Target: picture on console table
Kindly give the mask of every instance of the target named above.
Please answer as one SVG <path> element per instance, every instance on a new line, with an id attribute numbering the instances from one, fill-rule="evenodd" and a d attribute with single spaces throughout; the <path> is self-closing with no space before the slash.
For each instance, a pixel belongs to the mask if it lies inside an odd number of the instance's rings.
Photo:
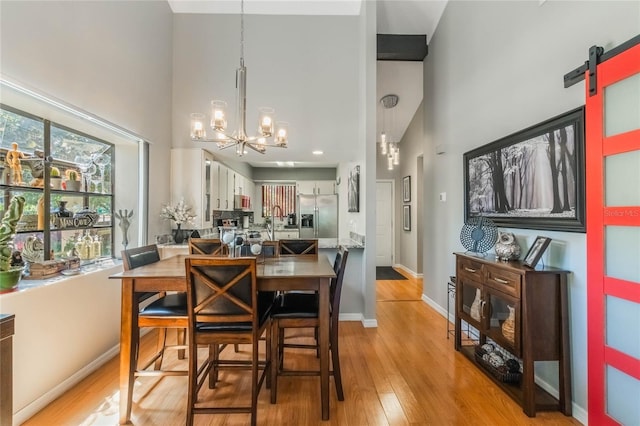
<path id="1" fill-rule="evenodd" d="M 568 112 L 468 152 L 464 153 L 465 223 L 474 216 L 487 216 L 499 226 L 505 227 L 566 231 L 575 232 L 585 232 L 585 213 L 584 106 Z"/>

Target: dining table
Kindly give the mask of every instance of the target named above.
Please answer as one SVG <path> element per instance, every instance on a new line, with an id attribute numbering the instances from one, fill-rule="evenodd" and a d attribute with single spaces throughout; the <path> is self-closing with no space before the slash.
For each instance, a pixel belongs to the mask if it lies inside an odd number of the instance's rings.
<path id="1" fill-rule="evenodd" d="M 130 420 L 136 356 L 136 351 L 139 341 L 139 331 L 137 323 L 138 307 L 136 293 L 169 291 L 186 292 L 186 279 L 185 258 L 190 255 L 181 254 L 162 259 L 160 261 L 111 275 L 109 278 L 121 280 L 121 312 L 119 398 L 119 424 L 127 424 Z M 329 420 L 329 379 L 330 373 L 329 362 L 330 306 L 329 299 L 331 279 L 336 277 L 331 262 L 326 256 L 321 255 L 316 258 L 287 256 L 260 259 L 257 264 L 256 280 L 259 291 L 290 291 L 294 290 L 317 291 L 319 299 L 319 326 L 318 335 L 320 355 L 320 377 L 322 420 Z"/>

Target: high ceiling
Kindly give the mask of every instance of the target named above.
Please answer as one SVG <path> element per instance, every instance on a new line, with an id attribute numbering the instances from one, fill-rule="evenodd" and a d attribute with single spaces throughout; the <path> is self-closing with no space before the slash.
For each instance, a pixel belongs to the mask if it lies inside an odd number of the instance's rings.
<path id="1" fill-rule="evenodd" d="M 395 139 L 401 139 L 422 100 L 422 62 L 378 61 L 377 100 L 387 94 L 395 94 L 399 96 L 399 103 L 394 109 L 394 127 L 392 131 Z M 428 43 L 433 35 L 448 0 L 378 0 L 377 5 L 377 34 L 426 34 Z M 244 14 L 287 15 L 359 15 L 361 7 L 361 0 L 244 0 Z M 238 14 L 240 10 L 240 0 L 167 0 L 174 13 Z M 253 166 L 274 167 L 272 163 L 261 162 L 259 157 L 253 155 L 244 158 Z M 296 162 L 296 166 L 336 166 L 333 162 L 323 163 L 315 161 L 306 164 Z M 382 107 L 378 102 L 378 135 L 382 129 Z M 299 144 L 291 143 L 287 151 L 305 148 Z M 308 158 L 310 154 L 301 152 L 301 158 Z"/>

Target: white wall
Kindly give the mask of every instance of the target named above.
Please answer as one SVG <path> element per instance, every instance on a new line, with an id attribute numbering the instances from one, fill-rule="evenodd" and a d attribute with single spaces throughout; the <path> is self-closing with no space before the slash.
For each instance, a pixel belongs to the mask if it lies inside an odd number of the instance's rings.
<path id="1" fill-rule="evenodd" d="M 150 238 L 169 229 L 169 224 L 159 218 L 160 205 L 169 200 L 169 153 L 171 129 L 172 14 L 167 2 L 53 1 L 2 2 L 0 31 L 2 75 L 42 93 L 47 94 L 136 133 L 152 144 L 150 150 L 150 181 L 155 189 L 150 194 L 149 232 Z M 120 208 L 132 208 L 128 206 L 115 204 Z"/>
<path id="2" fill-rule="evenodd" d="M 542 4 L 537 1 L 501 2 L 449 1 L 430 46 L 424 69 L 424 133 L 411 142 L 422 145 L 424 153 L 424 197 L 425 201 L 424 228 L 424 296 L 442 307 L 446 305 L 446 281 L 456 268 L 452 252 L 463 250 L 458 238 L 463 221 L 463 186 L 462 153 L 584 104 L 584 82 L 567 89 L 563 87 L 563 75 L 585 62 L 590 45 L 601 45 L 607 50 L 637 35 L 640 24 L 640 2 L 590 1 L 573 2 L 549 1 Z M 574 414 L 580 421 L 586 421 L 587 394 L 586 301 L 586 257 L 585 234 L 513 229 L 525 253 L 537 234 L 554 239 L 543 259 L 545 264 L 570 269 L 569 288 Z M 542 367 L 535 372 L 553 387 L 557 387 L 557 381 Z M 447 153 L 437 156 L 433 148 L 442 143 Z M 437 202 L 439 192 L 448 192 L 447 203 Z"/>

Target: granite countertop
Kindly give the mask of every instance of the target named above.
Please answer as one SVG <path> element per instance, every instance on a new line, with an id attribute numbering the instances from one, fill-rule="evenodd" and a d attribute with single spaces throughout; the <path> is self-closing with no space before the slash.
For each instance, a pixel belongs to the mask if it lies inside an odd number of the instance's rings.
<path id="1" fill-rule="evenodd" d="M 354 240 L 347 238 L 318 238 L 318 245 L 320 249 L 332 249 L 337 248 L 341 245 L 348 249 L 364 249 L 364 244 Z M 188 248 L 188 244 L 160 244 L 157 246 L 161 247 L 184 248 Z"/>

